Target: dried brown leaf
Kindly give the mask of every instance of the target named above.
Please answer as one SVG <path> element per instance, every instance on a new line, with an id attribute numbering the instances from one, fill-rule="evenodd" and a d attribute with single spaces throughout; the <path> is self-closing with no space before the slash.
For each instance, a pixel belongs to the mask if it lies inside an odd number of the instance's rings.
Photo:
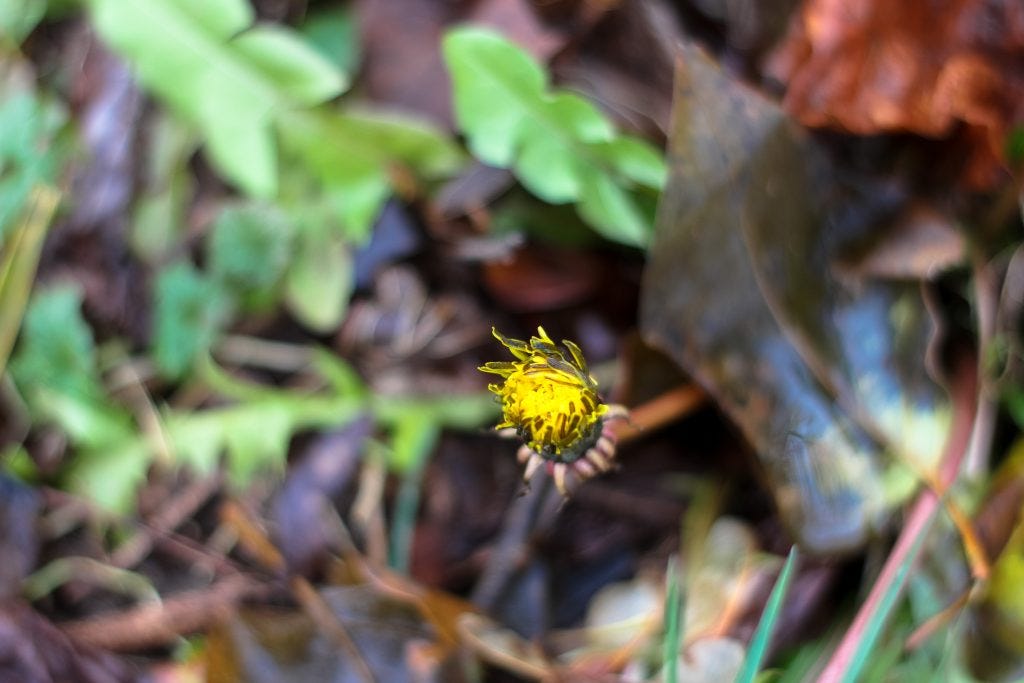
<path id="1" fill-rule="evenodd" d="M 1006 165 L 1005 148 L 1008 133 L 1024 119 L 1024 5 L 1014 0 L 932 0 L 928 2 L 887 2 L 883 0 L 806 0 L 793 22 L 788 36 L 772 59 L 768 70 L 787 84 L 785 107 L 806 126 L 840 129 L 859 134 L 909 132 L 929 137 L 964 136 L 970 151 L 964 178 L 971 186 L 989 185 L 998 178 L 998 168 Z"/>

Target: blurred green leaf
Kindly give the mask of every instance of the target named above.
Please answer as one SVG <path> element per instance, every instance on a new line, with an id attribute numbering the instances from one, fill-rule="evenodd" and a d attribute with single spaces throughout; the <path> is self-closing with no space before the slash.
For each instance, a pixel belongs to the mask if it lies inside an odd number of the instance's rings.
<path id="1" fill-rule="evenodd" d="M 45 15 L 47 6 L 46 0 L 0 0 L 0 38 L 5 36 L 16 43 L 19 43 L 26 38 Z"/>
<path id="2" fill-rule="evenodd" d="M 283 470 L 289 442 L 295 432 L 304 429 L 342 426 L 357 416 L 362 402 L 356 397 L 325 394 L 304 395 L 277 390 L 265 390 L 259 398 L 235 405 L 207 410 L 197 413 L 169 412 L 165 417 L 165 427 L 177 456 L 200 471 L 207 472 L 215 468 L 222 453 L 227 452 L 228 470 L 234 484 L 241 487 L 249 483 L 256 472 L 267 470 Z"/>
<path id="3" fill-rule="evenodd" d="M 208 267 L 210 274 L 228 291 L 234 294 L 241 303 L 252 308 L 263 308 L 273 302 L 274 289 L 284 275 L 292 256 L 293 223 L 280 209 L 267 204 L 246 203 L 226 206 L 215 220 L 207 245 Z"/>
<path id="4" fill-rule="evenodd" d="M 281 130 L 284 144 L 307 165 L 325 187 L 324 200 L 339 219 L 349 238 L 357 242 L 367 240 L 373 223 L 391 192 L 390 167 L 395 164 L 404 164 L 423 177 L 430 178 L 454 172 L 462 162 L 462 157 L 456 146 L 438 130 L 416 119 L 376 113 L 321 111 L 292 114 Z"/>
<path id="5" fill-rule="evenodd" d="M 600 239 L 571 205 L 553 205 L 541 201 L 519 188 L 514 188 L 490 206 L 491 215 L 490 232 L 495 235 L 523 234 L 548 244 L 577 248 L 592 247 Z"/>
<path id="6" fill-rule="evenodd" d="M 16 382 L 31 398 L 41 390 L 48 390 L 87 400 L 95 399 L 103 394 L 95 362 L 95 347 L 91 330 L 81 315 L 81 295 L 74 286 L 60 285 L 39 292 L 34 295 L 26 313 L 20 339 L 11 363 L 11 370 Z"/>
<path id="7" fill-rule="evenodd" d="M 86 398 L 56 391 L 40 391 L 37 398 L 40 416 L 62 428 L 77 451 L 62 475 L 65 488 L 95 502 L 107 510 L 119 514 L 129 513 L 132 508 L 136 492 L 146 474 L 152 458 L 147 441 L 136 430 L 130 415 L 122 409 L 112 406 L 101 397 Z"/>
<path id="8" fill-rule="evenodd" d="M 162 111 L 156 118 L 150 132 L 142 194 L 135 206 L 130 239 L 134 254 L 151 263 L 159 263 L 172 251 L 185 231 L 186 209 L 192 196 L 194 182 L 188 168 L 188 161 L 198 143 L 193 133 L 184 124 Z"/>
<path id="9" fill-rule="evenodd" d="M 66 147 L 60 137 L 66 117 L 62 108 L 37 97 L 26 84 L 32 77 L 19 62 L 0 64 L 0 130 L 4 131 L 0 139 L 0 240 L 4 237 L 13 222 L 18 219 L 33 188 L 41 184 L 52 184 L 60 169 Z"/>
<path id="10" fill-rule="evenodd" d="M 39 472 L 35 462 L 24 447 L 20 444 L 13 444 L 0 451 L 0 473 L 11 476 L 20 481 L 27 482 L 34 482 L 38 481 Z"/>
<path id="11" fill-rule="evenodd" d="M 374 396 L 373 407 L 375 417 L 382 423 L 389 426 L 395 425 L 411 412 L 427 414 L 433 421 L 444 427 L 459 429 L 474 428 L 493 419 L 499 413 L 499 407 L 492 394 L 482 392 L 473 394 L 455 394 L 432 398 L 428 397 L 393 396 Z"/>
<path id="12" fill-rule="evenodd" d="M 440 433 L 438 422 L 428 409 L 420 407 L 410 407 L 403 411 L 401 415 L 393 424 L 393 434 L 391 454 L 389 464 L 393 470 L 400 474 L 405 474 L 420 467 L 433 448 Z"/>
<path id="13" fill-rule="evenodd" d="M 312 356 L 312 368 L 329 383 L 335 393 L 345 395 L 357 396 L 365 400 L 368 392 L 361 379 L 355 369 L 341 358 L 326 349 L 316 348 Z"/>
<path id="14" fill-rule="evenodd" d="M 444 55 L 453 80 L 456 116 L 474 154 L 485 163 L 502 168 L 512 168 L 525 187 L 548 203 L 576 203 L 581 216 L 608 238 L 635 246 L 647 245 L 652 231 L 656 195 L 665 182 L 666 168 L 661 154 L 642 141 L 618 135 L 609 121 L 588 101 L 570 92 L 548 92 L 546 73 L 527 53 L 492 31 L 476 28 L 463 28 L 450 31 L 444 40 Z"/>
<path id="15" fill-rule="evenodd" d="M 226 319 L 229 307 L 228 297 L 216 281 L 196 271 L 189 263 L 181 262 L 164 269 L 158 277 L 156 285 L 154 348 L 154 359 L 159 369 L 169 377 L 178 378 L 191 366 L 193 362 L 210 348 Z"/>
<path id="16" fill-rule="evenodd" d="M 245 0 L 152 0 L 130 4 L 117 0 L 88 0 L 96 29 L 103 39 L 135 65 L 140 81 L 202 130 L 212 164 L 249 194 L 267 199 L 277 193 L 277 158 L 271 124 L 283 111 L 317 104 L 339 94 L 346 86 L 346 77 L 302 41 L 295 32 L 276 26 L 251 26 L 254 12 Z"/>
<path id="17" fill-rule="evenodd" d="M 152 460 L 151 449 L 140 436 L 134 436 L 116 441 L 97 449 L 79 449 L 63 474 L 62 480 L 67 490 L 96 503 L 106 510 L 121 515 L 131 514 L 134 509 L 137 492 L 144 482 Z"/>
<path id="18" fill-rule="evenodd" d="M 335 235 L 327 234 L 325 230 L 309 230 L 301 232 L 297 239 L 298 245 L 286 278 L 286 302 L 290 311 L 305 325 L 318 333 L 328 333 L 338 328 L 345 314 L 354 286 L 354 280 L 351 250 L 341 238 Z"/>
<path id="19" fill-rule="evenodd" d="M 353 12 L 349 7 L 335 7 L 311 12 L 300 28 L 312 47 L 344 73 L 351 73 L 357 69 L 359 56 L 359 38 L 358 29 Z"/>

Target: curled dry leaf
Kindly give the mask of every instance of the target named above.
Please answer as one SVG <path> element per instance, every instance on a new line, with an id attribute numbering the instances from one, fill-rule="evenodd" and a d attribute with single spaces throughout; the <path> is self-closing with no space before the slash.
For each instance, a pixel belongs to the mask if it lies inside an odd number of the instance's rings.
<path id="1" fill-rule="evenodd" d="M 933 377 L 934 339 L 938 330 L 916 282 L 866 282 L 856 288 L 836 277 L 832 264 L 853 244 L 865 244 L 889 209 L 884 198 L 841 177 L 824 153 L 773 103 L 744 87 L 693 46 L 685 46 L 680 59 L 670 146 L 671 170 L 642 284 L 640 326 L 644 338 L 687 369 L 734 421 L 757 452 L 782 517 L 807 551 L 826 554 L 855 549 L 884 519 L 891 504 L 882 481 L 883 451 L 923 471 L 933 466 L 951 421 L 948 397 Z"/>
<path id="2" fill-rule="evenodd" d="M 964 179 L 973 186 L 991 185 L 1006 160 L 1004 152 L 1010 132 L 1024 121 L 1024 5 L 1014 0 L 959 0 L 919 2 L 886 2 L 882 0 L 806 0 L 793 22 L 788 36 L 772 59 L 768 70 L 788 85 L 784 105 L 803 125 L 843 129 L 861 135 L 904 131 L 931 137 L 944 137 L 953 133 L 961 122 L 970 153 Z"/>

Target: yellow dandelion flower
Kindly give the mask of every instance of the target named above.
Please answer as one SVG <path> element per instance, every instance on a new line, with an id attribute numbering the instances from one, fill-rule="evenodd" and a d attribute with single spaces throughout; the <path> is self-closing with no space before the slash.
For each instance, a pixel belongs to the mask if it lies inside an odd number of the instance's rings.
<path id="1" fill-rule="evenodd" d="M 546 461 L 561 493 L 566 493 L 566 474 L 571 473 L 583 480 L 609 469 L 614 455 L 614 435 L 605 426 L 605 418 L 623 416 L 625 410 L 601 403 L 596 380 L 589 372 L 580 348 L 571 341 L 563 340 L 563 349 L 557 346 L 539 326 L 538 335 L 527 342 L 506 337 L 494 329 L 493 334 L 517 359 L 511 362 L 488 362 L 479 370 L 504 377 L 502 384 L 489 384 L 489 389 L 498 396 L 502 404 L 503 420 L 496 428 L 500 430 L 514 430 L 525 442 L 518 459 L 527 465 L 525 479 L 529 479 L 539 466 Z"/>

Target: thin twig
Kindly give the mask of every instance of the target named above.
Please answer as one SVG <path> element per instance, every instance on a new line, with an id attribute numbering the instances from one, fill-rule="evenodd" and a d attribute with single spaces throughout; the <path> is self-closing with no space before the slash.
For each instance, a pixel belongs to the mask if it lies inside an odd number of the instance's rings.
<path id="1" fill-rule="evenodd" d="M 121 652 L 134 651 L 171 644 L 184 635 L 204 630 L 231 615 L 237 602 L 244 598 L 256 595 L 266 590 L 264 586 L 242 575 L 235 574 L 227 577 L 205 589 L 185 592 L 168 598 L 158 603 L 149 603 L 132 608 L 59 625 L 68 636 L 82 645 Z"/>
<path id="2" fill-rule="evenodd" d="M 354 665 L 360 678 L 366 683 L 377 683 L 372 671 L 345 625 L 331 609 L 323 598 L 305 578 L 297 576 L 292 578 L 291 584 L 294 595 L 304 610 L 334 641 L 344 649 Z"/>
<path id="3" fill-rule="evenodd" d="M 708 402 L 707 394 L 697 384 L 687 384 L 667 391 L 629 411 L 629 419 L 625 421 L 615 421 L 613 425 L 619 445 L 646 435 L 657 429 L 688 415 Z"/>
<path id="4" fill-rule="evenodd" d="M 124 543 L 112 554 L 111 563 L 118 567 L 127 568 L 135 566 L 150 553 L 156 540 L 171 532 L 187 520 L 206 503 L 219 488 L 222 482 L 222 476 L 211 476 L 196 480 L 175 496 L 155 514 L 149 522 L 141 526 L 132 537 Z"/>

